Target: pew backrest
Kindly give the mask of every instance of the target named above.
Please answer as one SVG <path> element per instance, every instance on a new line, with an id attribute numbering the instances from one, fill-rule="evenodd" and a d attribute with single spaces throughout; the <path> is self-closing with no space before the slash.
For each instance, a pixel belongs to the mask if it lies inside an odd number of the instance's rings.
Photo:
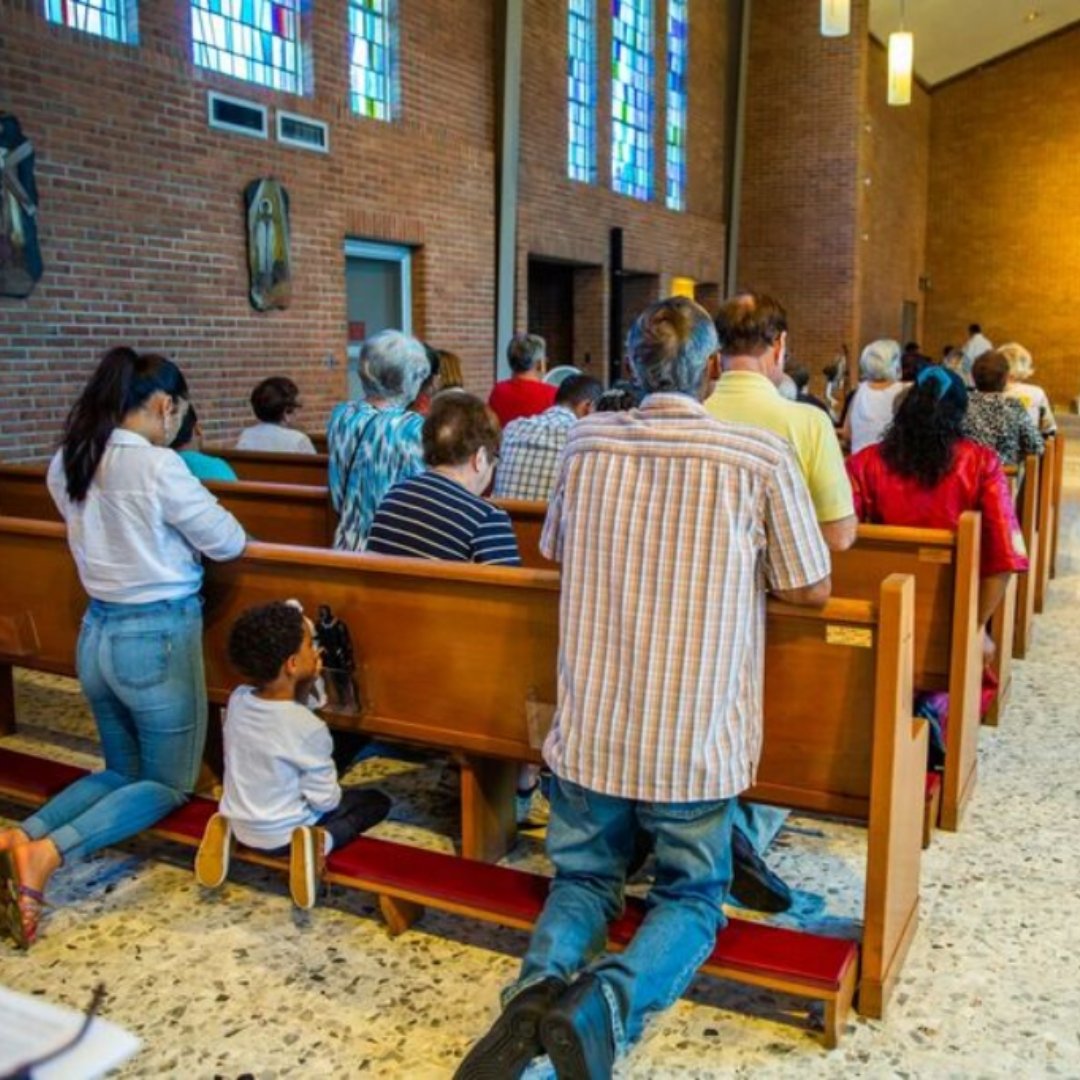
<path id="1" fill-rule="evenodd" d="M 251 538 L 265 542 L 322 548 L 331 548 L 338 518 L 330 503 L 327 487 L 246 481 L 232 482 L 211 481 L 205 485 L 238 520 Z M 50 521 L 62 520 L 46 487 L 44 466 L 22 466 L 0 465 L 0 515 Z"/>
<path id="2" fill-rule="evenodd" d="M 240 479 L 245 481 L 325 487 L 328 482 L 328 458 L 326 454 L 304 454 L 245 451 L 221 447 L 206 447 L 204 452 L 224 459 L 230 464 Z"/>

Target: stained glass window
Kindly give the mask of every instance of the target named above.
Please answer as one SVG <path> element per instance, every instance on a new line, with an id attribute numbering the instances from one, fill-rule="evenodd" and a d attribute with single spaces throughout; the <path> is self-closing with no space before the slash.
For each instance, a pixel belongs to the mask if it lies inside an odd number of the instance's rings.
<path id="1" fill-rule="evenodd" d="M 651 198 L 653 165 L 652 133 L 653 119 L 653 65 L 652 0 L 612 0 L 612 187 L 619 193 L 645 200 Z"/>
<path id="2" fill-rule="evenodd" d="M 282 91 L 295 94 L 303 93 L 300 0 L 191 0 L 194 62 L 199 66 Z"/>
<path id="3" fill-rule="evenodd" d="M 350 94 L 352 110 L 359 115 L 381 120 L 391 120 L 393 111 L 393 69 L 394 55 L 393 28 L 390 7 L 392 0 L 350 0 L 349 9 L 350 53 Z"/>
<path id="4" fill-rule="evenodd" d="M 666 156 L 666 204 L 670 210 L 685 210 L 686 178 L 687 79 L 689 22 L 688 15 L 688 0 L 668 0 L 666 116 L 665 134 Z"/>
<path id="5" fill-rule="evenodd" d="M 568 114 L 568 175 L 572 179 L 592 184 L 596 178 L 596 0 L 568 0 L 567 98 Z"/>
<path id="6" fill-rule="evenodd" d="M 134 0 L 89 0 L 44 0 L 46 18 L 52 22 L 120 42 L 133 43 L 137 42 L 137 24 Z"/>

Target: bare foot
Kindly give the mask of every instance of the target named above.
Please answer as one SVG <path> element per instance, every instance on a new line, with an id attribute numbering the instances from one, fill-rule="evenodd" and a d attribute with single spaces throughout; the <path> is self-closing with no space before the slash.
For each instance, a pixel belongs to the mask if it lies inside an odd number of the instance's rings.
<path id="1" fill-rule="evenodd" d="M 52 840 L 46 838 L 20 845 L 12 849 L 12 856 L 19 880 L 22 885 L 40 892 L 44 891 L 51 876 L 62 863 L 62 857 Z"/>
<path id="2" fill-rule="evenodd" d="M 8 850 L 18 846 L 30 843 L 29 837 L 19 828 L 14 827 L 0 831 L 0 851 Z"/>
<path id="3" fill-rule="evenodd" d="M 35 941 L 44 904 L 44 892 L 51 876 L 62 863 L 62 857 L 51 839 L 47 838 L 12 847 L 10 857 L 13 862 L 19 888 L 18 904 L 22 925 L 23 940 L 19 943 L 25 948 Z"/>

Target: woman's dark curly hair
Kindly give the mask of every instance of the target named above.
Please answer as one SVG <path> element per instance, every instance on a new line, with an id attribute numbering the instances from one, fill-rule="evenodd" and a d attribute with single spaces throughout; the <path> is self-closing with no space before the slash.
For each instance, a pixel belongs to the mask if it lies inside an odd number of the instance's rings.
<path id="1" fill-rule="evenodd" d="M 921 486 L 931 488 L 938 485 L 951 468 L 955 443 L 963 436 L 962 430 L 968 402 L 967 392 L 961 379 L 951 371 L 937 366 L 922 370 L 913 386 L 901 398 L 894 417 L 881 442 L 880 454 L 886 465 L 893 471 L 903 476 L 916 478 Z"/>
<path id="2" fill-rule="evenodd" d="M 228 643 L 228 653 L 231 662 L 245 677 L 249 678 L 258 686 L 263 686 L 277 679 L 286 660 L 298 652 L 303 645 L 305 624 L 303 612 L 294 605 L 280 601 L 246 610 L 238 617 L 231 630 Z"/>

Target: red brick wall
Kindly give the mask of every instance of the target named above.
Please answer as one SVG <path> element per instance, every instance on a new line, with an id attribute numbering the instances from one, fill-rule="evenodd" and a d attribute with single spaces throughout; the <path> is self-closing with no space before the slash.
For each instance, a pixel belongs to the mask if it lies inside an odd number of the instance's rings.
<path id="1" fill-rule="evenodd" d="M 882 46 L 871 40 L 861 141 L 859 245 L 860 249 L 858 307 L 860 329 L 857 349 L 880 337 L 900 338 L 902 302 L 913 301 L 919 305 L 919 323 L 924 315 L 924 294 L 919 289 L 919 277 L 924 274 L 929 174 L 930 95 L 917 84 L 912 87 L 912 103 L 899 108 L 887 104 L 887 52 Z"/>
<path id="2" fill-rule="evenodd" d="M 856 289 L 860 253 L 857 223 L 861 119 L 868 49 L 866 0 L 853 3 L 851 35 L 830 40 L 819 35 L 819 4 L 786 0 L 753 0 L 745 122 L 745 151 L 738 266 L 738 287 L 771 293 L 789 312 L 791 352 L 817 371 L 833 357 L 842 341 L 853 346 L 859 330 Z"/>
<path id="3" fill-rule="evenodd" d="M 722 0 L 695 0 L 690 51 L 687 212 L 675 213 L 664 208 L 664 146 L 663 139 L 665 55 L 663 33 L 656 34 L 656 119 L 654 199 L 648 204 L 613 193 L 610 186 L 610 3 L 598 0 L 598 182 L 592 186 L 572 181 L 566 176 L 566 0 L 528 0 L 525 7 L 518 257 L 518 320 L 527 318 L 527 298 L 521 287 L 530 253 L 605 268 L 599 277 L 586 271 L 580 278 L 588 294 L 575 305 L 575 325 L 589 331 L 576 333 L 574 361 L 583 365 L 587 351 L 591 359 L 589 373 L 606 378 L 607 334 L 594 332 L 599 319 L 606 326 L 610 228 L 624 228 L 624 264 L 631 271 L 715 282 L 722 280 L 725 230 L 723 166 L 728 51 L 727 4 Z M 657 28 L 666 26 L 666 1 L 656 0 Z"/>
<path id="4" fill-rule="evenodd" d="M 294 98 L 194 68 L 190 61 L 188 8 L 183 0 L 141 0 L 139 47 L 118 45 L 45 23 L 37 0 L 0 0 L 0 105 L 18 116 L 36 148 L 45 276 L 29 300 L 0 299 L 0 458 L 15 461 L 42 455 L 54 444 L 63 416 L 99 353 L 118 342 L 164 351 L 184 366 L 211 440 L 231 438 L 249 418 L 247 398 L 253 383 L 268 374 L 288 372 L 300 383 L 307 402 L 305 425 L 317 430 L 345 385 L 344 239 L 360 237 L 420 245 L 414 264 L 414 329 L 464 357 L 468 384 L 485 391 L 492 374 L 494 287 L 494 28 L 491 4 L 471 3 L 469 19 L 462 19 L 459 0 L 428 0 L 400 5 L 404 48 L 401 119 L 393 125 L 358 119 L 348 111 L 344 0 L 314 4 L 314 98 Z M 256 313 L 248 302 L 241 192 L 248 180 L 270 174 L 284 182 L 291 196 L 293 302 L 286 312 Z M 314 116 L 330 123 L 331 154 L 324 155 L 207 129 L 207 87 Z"/>
<path id="5" fill-rule="evenodd" d="M 931 136 L 928 268 L 931 278 L 926 337 L 932 345 L 963 341 L 969 323 L 978 321 L 994 344 L 1017 339 L 1032 351 L 1037 380 L 1059 406 L 1080 393 L 1076 300 L 1080 282 L 1080 30 L 1072 30 L 958 80 L 934 92 Z"/>

